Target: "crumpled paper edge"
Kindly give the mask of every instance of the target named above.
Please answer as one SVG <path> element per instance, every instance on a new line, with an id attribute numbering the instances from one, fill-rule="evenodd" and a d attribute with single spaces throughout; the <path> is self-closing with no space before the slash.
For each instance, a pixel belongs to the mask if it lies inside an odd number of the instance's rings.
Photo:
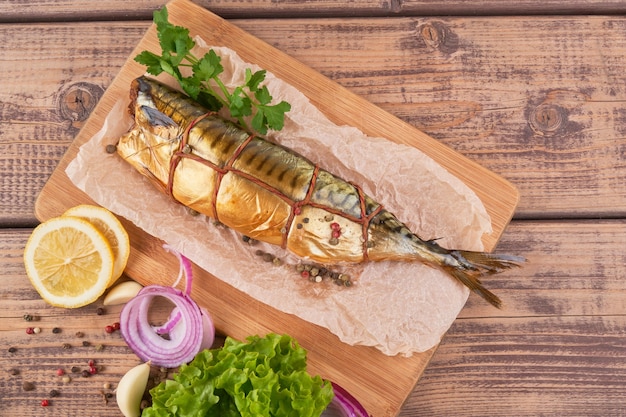
<path id="1" fill-rule="evenodd" d="M 357 282 L 351 288 L 314 284 L 298 278 L 288 266 L 275 268 L 262 263 L 251 247 L 232 231 L 216 226 L 204 216 L 190 216 L 185 208 L 174 203 L 116 155 L 105 154 L 104 147 L 113 143 L 133 125 L 127 114 L 128 97 L 120 97 L 98 133 L 83 145 L 65 171 L 73 183 L 99 204 L 132 222 L 148 233 L 166 242 L 204 269 L 236 288 L 277 309 L 326 328 L 347 344 L 373 346 L 387 355 L 406 355 L 426 351 L 439 343 L 465 303 L 470 291 L 439 270 L 419 264 L 384 262 L 346 267 Z M 266 83 L 276 101 L 285 100 L 292 104 L 283 131 L 271 133 L 268 137 L 306 156 L 326 169 L 359 185 L 424 239 L 437 238 L 442 246 L 482 251 L 481 235 L 492 232 L 490 219 L 482 203 L 472 190 L 425 154 L 415 148 L 367 136 L 354 127 L 334 125 L 294 87 L 268 73 Z M 245 67 L 257 70 L 258 66 L 243 62 L 233 50 L 223 47 L 212 47 L 222 58 L 225 85 L 240 85 Z M 260 243 L 261 248 L 286 260 L 287 265 L 298 263 L 297 259 L 279 248 Z M 207 49 L 200 46 L 197 52 L 200 57 Z M 147 205 L 152 209 L 148 213 L 143 209 Z"/>

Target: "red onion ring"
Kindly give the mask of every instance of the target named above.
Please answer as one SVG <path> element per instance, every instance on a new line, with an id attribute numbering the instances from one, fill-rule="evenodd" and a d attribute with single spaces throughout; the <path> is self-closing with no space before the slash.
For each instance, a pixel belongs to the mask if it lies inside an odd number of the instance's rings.
<path id="1" fill-rule="evenodd" d="M 321 417 L 369 417 L 369 415 L 362 405 L 348 392 L 344 388 L 333 382 L 331 382 L 335 396 L 327 408 L 322 414 Z"/>
<path id="2" fill-rule="evenodd" d="M 120 331 L 123 338 L 134 353 L 144 361 L 151 361 L 153 365 L 169 368 L 174 368 L 192 360 L 202 348 L 210 348 L 214 341 L 215 331 L 211 317 L 206 310 L 200 308 L 190 297 L 192 279 L 191 264 L 187 258 L 170 248 L 166 247 L 178 257 L 181 268 L 176 285 L 184 274 L 186 281 L 186 287 L 184 292 L 172 287 L 157 285 L 150 285 L 145 287 L 132 299 L 123 308 L 120 315 Z M 157 297 L 167 298 L 174 306 L 166 323 L 160 326 L 152 326 L 147 319 L 151 302 Z"/>

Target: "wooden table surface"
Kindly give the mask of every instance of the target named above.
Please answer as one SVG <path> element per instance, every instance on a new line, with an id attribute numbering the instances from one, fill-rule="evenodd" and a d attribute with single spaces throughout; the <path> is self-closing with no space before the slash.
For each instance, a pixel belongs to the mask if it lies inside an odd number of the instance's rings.
<path id="1" fill-rule="evenodd" d="M 497 311 L 473 295 L 450 329 L 399 415 L 404 416 L 626 416 L 626 115 L 626 3 L 622 1 L 494 0 L 368 0 L 342 1 L 198 0 L 199 4 L 290 55 L 510 181 L 519 188 L 522 199 L 497 249 L 526 256 L 530 263 L 514 273 L 483 280 L 504 299 L 505 307 Z M 22 260 L 23 247 L 37 221 L 33 213 L 36 197 L 95 105 L 150 24 L 152 10 L 161 7 L 164 1 L 13 0 L 0 3 L 1 78 L 0 89 L 0 349 L 0 414 L 8 416 L 119 416 L 111 390 L 124 371 L 139 362 L 116 333 L 106 334 L 103 327 L 117 320 L 118 306 L 96 314 L 101 302 L 70 312 L 46 305 L 28 283 Z M 90 359 L 98 362 L 101 372 L 88 378 L 71 373 L 72 366 L 85 370 Z M 64 368 L 74 378 L 68 385 L 56 375 L 57 368 Z M 40 334 L 27 335 L 26 327 L 40 327 Z M 25 392 L 23 382 L 32 382 L 35 389 Z M 24 321 L 24 313 L 36 317 L 34 322 Z M 41 399 L 50 399 L 50 406 L 42 408 Z"/>

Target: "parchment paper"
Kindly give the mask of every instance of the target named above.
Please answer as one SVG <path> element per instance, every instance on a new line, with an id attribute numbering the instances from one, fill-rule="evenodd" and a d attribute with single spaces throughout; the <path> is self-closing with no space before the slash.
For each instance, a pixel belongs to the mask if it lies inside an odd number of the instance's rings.
<path id="1" fill-rule="evenodd" d="M 133 125 L 127 114 L 128 96 L 120 98 L 98 133 L 80 148 L 78 155 L 65 170 L 74 184 L 99 204 L 128 219 L 144 230 L 168 243 L 205 270 L 264 303 L 326 328 L 348 344 L 374 346 L 387 355 L 406 355 L 427 350 L 437 344 L 453 322 L 470 294 L 467 289 L 439 270 L 416 263 L 386 262 L 344 267 L 356 283 L 350 288 L 329 284 L 315 284 L 301 278 L 292 270 L 299 261 L 279 248 L 263 244 L 251 247 L 232 231 L 215 225 L 203 216 L 190 216 L 186 209 L 158 191 L 142 176 L 115 154 L 105 154 L 104 147 L 113 143 Z M 482 250 L 481 235 L 492 232 L 490 219 L 480 200 L 468 187 L 423 153 L 412 147 L 393 143 L 383 138 L 368 137 L 354 127 L 334 125 L 296 89 L 268 72 L 266 82 L 275 100 L 287 100 L 292 105 L 283 130 L 267 137 L 306 156 L 326 169 L 359 185 L 424 239 L 440 238 L 439 243 L 445 247 L 470 250 Z M 229 48 L 212 47 L 222 58 L 224 81 L 228 86 L 241 85 L 245 68 L 260 69 L 243 61 Z M 263 262 L 254 252 L 260 248 L 282 258 L 286 263 L 279 268 Z M 206 49 L 198 48 L 197 56 L 203 55 Z"/>

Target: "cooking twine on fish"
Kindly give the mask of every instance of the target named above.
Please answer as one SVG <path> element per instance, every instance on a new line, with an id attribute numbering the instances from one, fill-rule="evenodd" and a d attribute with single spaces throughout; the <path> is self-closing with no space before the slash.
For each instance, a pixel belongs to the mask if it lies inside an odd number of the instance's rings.
<path id="1" fill-rule="evenodd" d="M 312 198 L 321 167 L 314 163 L 314 168 L 305 197 L 301 200 L 293 200 L 274 187 L 251 175 L 238 169 L 233 166 L 247 145 L 258 136 L 252 133 L 240 144 L 222 167 L 204 158 L 193 153 L 193 149 L 188 143 L 191 130 L 202 120 L 211 116 L 215 116 L 217 112 L 207 112 L 193 120 L 187 127 L 181 135 L 178 150 L 174 152 L 170 161 L 170 168 L 168 178 L 167 193 L 174 201 L 181 203 L 174 197 L 174 178 L 176 169 L 183 158 L 187 158 L 207 166 L 217 172 L 211 205 L 213 217 L 219 223 L 219 216 L 217 208 L 217 199 L 222 180 L 227 173 L 231 172 L 253 183 L 277 196 L 290 206 L 290 213 L 282 232 L 282 239 L 281 248 L 286 249 L 290 229 L 296 216 L 300 213 L 302 207 L 309 206 L 322 209 L 328 212 L 345 218 L 362 226 L 362 246 L 363 260 L 368 261 L 368 229 L 373 218 L 384 209 L 381 203 L 368 215 L 364 192 L 359 185 L 349 182 L 356 189 L 359 200 L 360 216 L 354 216 L 337 209 L 321 204 L 315 203 Z"/>

